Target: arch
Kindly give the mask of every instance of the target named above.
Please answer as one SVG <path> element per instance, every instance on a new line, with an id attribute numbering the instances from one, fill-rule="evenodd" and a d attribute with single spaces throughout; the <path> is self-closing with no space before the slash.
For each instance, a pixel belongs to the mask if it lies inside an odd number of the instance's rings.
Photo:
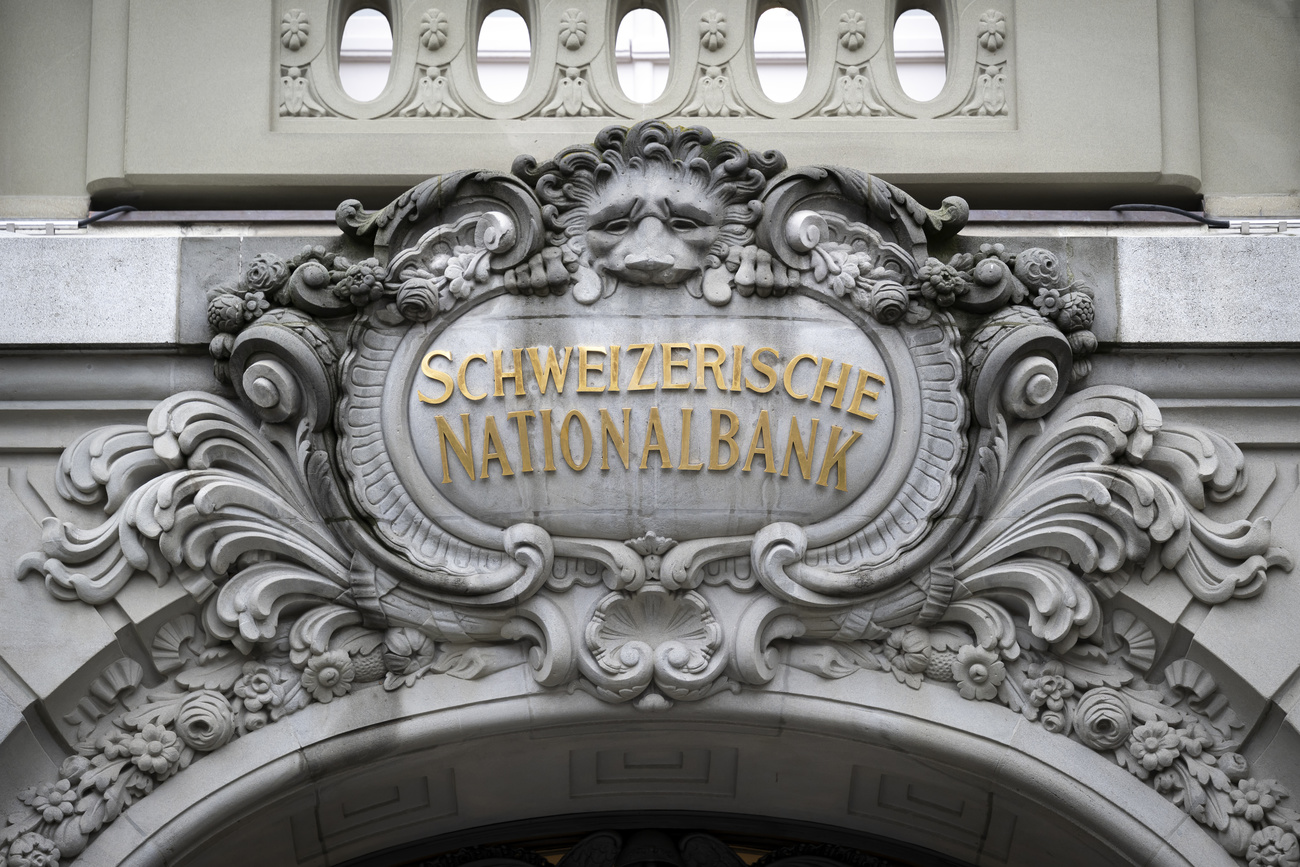
<path id="1" fill-rule="evenodd" d="M 833 697 L 805 695 L 808 675 L 794 672 L 782 689 L 723 696 L 652 718 L 627 706 L 611 706 L 586 697 L 530 694 L 516 669 L 475 682 L 425 681 L 415 690 L 342 705 L 318 705 L 202 761 L 204 770 L 169 780 L 167 797 L 146 799 L 91 844 L 79 863 L 203 867 L 247 855 L 262 863 L 335 863 L 432 836 L 529 819 L 624 811 L 698 811 L 701 815 L 735 813 L 883 836 L 960 862 L 1041 865 L 1046 852 L 1062 867 L 1100 864 L 1229 865 L 1232 859 L 1185 814 L 1117 767 L 1077 744 L 1053 737 L 999 708 L 971 704 L 944 690 L 898 691 L 889 676 L 866 671 L 836 682 Z"/>

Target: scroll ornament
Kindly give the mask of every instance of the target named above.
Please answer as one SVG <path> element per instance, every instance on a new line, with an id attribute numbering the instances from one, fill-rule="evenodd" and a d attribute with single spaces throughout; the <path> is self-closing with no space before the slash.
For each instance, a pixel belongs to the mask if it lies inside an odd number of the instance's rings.
<path id="1" fill-rule="evenodd" d="M 968 213 L 960 198 L 929 211 L 896 187 L 851 168 L 786 169 L 780 154 L 752 152 L 708 132 L 651 122 L 614 128 L 541 164 L 521 157 L 511 174 L 461 171 L 426 181 L 375 214 L 345 201 L 337 220 L 351 240 L 336 248 L 308 247 L 288 261 L 263 254 L 208 301 L 216 373 L 236 399 L 186 392 L 161 401 L 145 425 L 115 425 L 89 432 L 63 454 L 56 483 L 65 500 L 104 508 L 105 522 L 89 529 L 47 518 L 42 549 L 20 560 L 19 575 L 41 577 L 54 597 L 98 606 L 133 581 L 179 582 L 194 604 L 152 637 L 152 662 L 165 682 L 146 686 L 139 661 L 115 662 L 90 689 L 100 713 L 79 720 L 77 749 L 54 780 L 25 789 L 0 838 L 8 865 L 70 862 L 99 830 L 194 760 L 308 706 L 443 676 L 472 679 L 524 665 L 539 685 L 657 712 L 723 692 L 767 688 L 783 665 L 834 678 L 872 670 L 910 688 L 952 689 L 970 701 L 992 701 L 1113 760 L 1191 815 L 1250 867 L 1295 859 L 1298 824 L 1281 783 L 1253 777 L 1238 750 L 1240 725 L 1208 674 L 1188 659 L 1152 671 L 1161 649 L 1148 626 L 1108 601 L 1130 580 L 1178 581 L 1209 606 L 1261 593 L 1269 568 L 1290 569 L 1290 556 L 1272 545 L 1268 519 L 1216 523 L 1203 510 L 1244 490 L 1243 454 L 1214 431 L 1164 424 L 1153 401 L 1130 388 L 1084 386 L 1095 344 L 1092 294 L 1051 251 L 988 245 L 963 253 L 953 239 Z M 662 534 L 652 525 L 627 540 L 521 520 L 484 521 L 423 490 L 393 438 L 390 385 L 451 327 L 502 310 L 565 310 L 569 319 L 643 304 L 726 320 L 738 309 L 779 317 L 818 309 L 888 350 L 900 396 L 890 465 L 837 514 L 718 535 Z"/>

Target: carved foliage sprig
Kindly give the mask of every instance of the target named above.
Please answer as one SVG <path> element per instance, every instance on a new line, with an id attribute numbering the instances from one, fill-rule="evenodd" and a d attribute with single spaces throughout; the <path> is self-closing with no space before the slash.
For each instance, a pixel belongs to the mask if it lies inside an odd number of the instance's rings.
<path id="1" fill-rule="evenodd" d="M 793 641 L 784 644 L 788 664 L 827 677 L 843 677 L 860 670 L 888 672 L 899 682 L 918 690 L 924 682 L 951 685 L 965 700 L 994 702 L 1020 714 L 1050 733 L 1066 736 L 1110 758 L 1209 829 L 1232 855 L 1245 859 L 1249 867 L 1268 867 L 1286 860 L 1270 860 L 1271 854 L 1293 852 L 1295 835 L 1300 834 L 1300 814 L 1282 804 L 1291 794 L 1279 781 L 1252 777 L 1236 736 L 1241 725 L 1218 694 L 1213 680 L 1201 667 L 1186 659 L 1167 665 L 1159 684 L 1143 680 L 1142 673 L 1154 658 L 1155 644 L 1148 629 L 1125 611 L 1114 622 L 1125 627 L 1124 635 L 1111 632 L 1106 642 L 1082 644 L 1063 654 L 1054 654 L 1040 641 L 1018 649 L 1014 657 L 999 648 L 981 645 L 966 628 L 946 624 L 929 629 L 911 626 L 886 631 L 880 639 L 840 643 Z"/>

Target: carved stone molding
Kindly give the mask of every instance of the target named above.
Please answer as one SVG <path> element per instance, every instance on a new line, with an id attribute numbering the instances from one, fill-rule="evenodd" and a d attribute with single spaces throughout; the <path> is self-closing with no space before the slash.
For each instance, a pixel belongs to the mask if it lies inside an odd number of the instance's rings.
<path id="1" fill-rule="evenodd" d="M 1290 569 L 1290 556 L 1272 544 L 1268 519 L 1217 523 L 1204 507 L 1242 494 L 1243 454 L 1214 431 L 1165 424 L 1154 402 L 1130 388 L 1086 386 L 1095 341 L 1091 293 L 1052 252 L 987 244 L 971 255 L 944 249 L 968 214 L 960 198 L 929 211 L 900 189 L 858 170 L 822 166 L 787 171 L 780 153 L 751 151 L 704 131 L 649 122 L 613 128 L 544 162 L 521 156 L 510 173 L 463 171 L 427 180 L 373 214 L 351 200 L 337 210 L 347 245 L 308 248 L 288 261 L 260 255 L 208 301 L 216 375 L 231 385 L 235 401 L 189 391 L 160 402 L 146 423 L 90 431 L 63 454 L 56 486 L 65 499 L 105 510 L 97 528 L 46 520 L 43 547 L 18 564 L 58 598 L 102 605 L 131 581 L 179 582 L 194 604 L 153 636 L 152 660 L 166 682 L 147 688 L 128 665 L 107 672 L 94 693 L 112 708 L 80 725 L 78 749 L 56 780 L 31 787 L 0 838 L 11 863 L 37 850 L 75 858 L 98 830 L 194 760 L 303 708 L 374 688 L 403 689 L 430 674 L 472 679 L 524 665 L 539 686 L 658 712 L 726 690 L 764 689 L 785 665 L 833 678 L 875 669 L 914 689 L 955 689 L 965 700 L 994 702 L 1117 763 L 1187 812 L 1252 867 L 1293 856 L 1298 822 L 1278 781 L 1254 779 L 1238 751 L 1240 726 L 1207 672 L 1186 659 L 1163 664 L 1152 629 L 1106 601 L 1130 580 L 1180 581 L 1206 606 L 1261 593 L 1270 569 Z M 991 17 L 980 50 L 1002 49 Z"/>
<path id="2" fill-rule="evenodd" d="M 797 7 L 806 47 L 809 76 L 801 94 L 789 103 L 776 103 L 764 93 L 756 72 L 753 41 L 758 7 L 737 2 L 677 4 L 667 18 L 672 65 L 666 90 L 647 106 L 631 100 L 622 90 L 615 69 L 613 37 L 618 25 L 612 5 L 577 1 L 571 6 L 524 7 L 532 48 L 529 81 L 521 95 L 505 105 L 488 98 L 479 84 L 474 38 L 480 24 L 475 7 L 459 3 L 436 8 L 410 1 L 393 4 L 390 17 L 395 42 L 389 84 L 373 102 L 361 103 L 347 95 L 338 84 L 340 4 L 321 0 L 286 2 L 274 25 L 279 38 L 277 110 L 281 118 L 331 117 L 363 120 L 385 118 L 451 118 L 611 117 L 777 118 L 781 119 L 871 117 L 910 119 L 1007 117 L 1014 114 L 1014 78 L 1009 60 L 1013 5 L 1006 1 L 981 8 L 943 1 L 936 5 L 947 47 L 947 85 L 935 99 L 921 104 L 903 92 L 897 77 L 892 36 L 896 14 L 891 3 L 859 3 L 844 11 L 844 5 L 813 1 Z"/>

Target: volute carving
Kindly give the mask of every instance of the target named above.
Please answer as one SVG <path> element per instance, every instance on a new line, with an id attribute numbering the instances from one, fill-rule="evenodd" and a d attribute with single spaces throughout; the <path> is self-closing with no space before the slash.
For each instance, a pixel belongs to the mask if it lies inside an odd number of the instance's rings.
<path id="1" fill-rule="evenodd" d="M 544 162 L 520 157 L 510 174 L 462 171 L 426 181 L 374 214 L 345 201 L 337 222 L 367 256 L 313 246 L 287 261 L 262 255 L 209 300 L 214 366 L 236 399 L 184 392 L 161 402 L 145 424 L 92 430 L 63 454 L 57 482 L 61 497 L 104 507 L 106 521 L 90 529 L 47 519 L 43 547 L 18 564 L 58 598 L 102 605 L 133 580 L 179 581 L 194 607 L 158 631 L 151 648 L 164 685 L 105 688 L 113 710 L 82 722 L 78 750 L 55 781 L 30 787 L 0 840 L 7 857 L 43 847 L 70 861 L 100 828 L 195 759 L 307 706 L 371 688 L 405 689 L 431 674 L 473 679 L 522 664 L 542 686 L 660 711 L 725 690 L 762 689 L 787 665 L 834 679 L 863 670 L 997 704 L 1114 760 L 1188 812 L 1252 867 L 1294 843 L 1297 819 L 1279 782 L 1253 778 L 1238 750 L 1239 725 L 1206 671 L 1184 659 L 1152 672 L 1159 648 L 1150 627 L 1107 602 L 1130 579 L 1178 581 L 1208 606 L 1261 593 L 1270 570 L 1292 567 L 1264 520 L 1216 523 L 1203 510 L 1244 490 L 1243 454 L 1215 432 L 1165 424 L 1154 402 L 1129 388 L 1085 386 L 1094 339 L 1092 294 L 1052 252 L 987 245 L 972 254 L 938 252 L 968 216 L 959 198 L 930 211 L 895 186 L 850 168 L 786 169 L 780 153 L 751 151 L 708 132 L 649 122 L 613 128 Z"/>

